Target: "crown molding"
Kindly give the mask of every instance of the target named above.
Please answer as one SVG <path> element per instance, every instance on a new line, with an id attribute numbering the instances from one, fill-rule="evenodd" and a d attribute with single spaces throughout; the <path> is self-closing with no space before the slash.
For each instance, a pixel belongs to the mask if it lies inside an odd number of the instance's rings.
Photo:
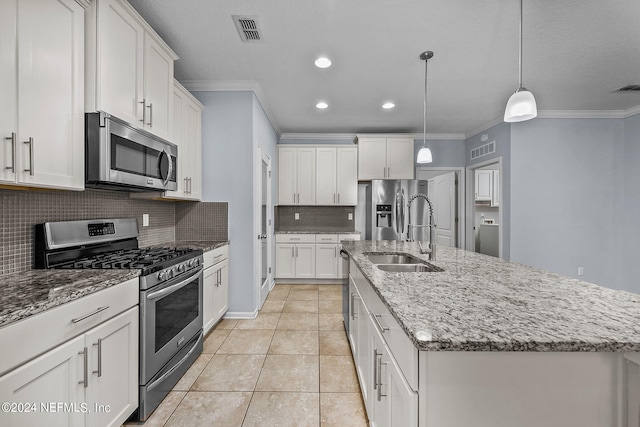
<path id="1" fill-rule="evenodd" d="M 504 122 L 503 117 L 498 117 L 465 134 L 465 140 L 470 138 L 483 132 L 499 124 Z"/>
<path id="2" fill-rule="evenodd" d="M 465 140 L 467 136 L 463 133 L 426 133 L 426 140 Z M 423 133 L 415 133 L 411 135 L 414 139 L 418 140 L 422 140 L 424 135 Z"/>
<path id="3" fill-rule="evenodd" d="M 347 139 L 352 141 L 356 135 L 355 133 L 283 133 L 280 137 L 281 140 L 309 139 L 315 139 L 338 140 L 343 140 Z"/>
<path id="4" fill-rule="evenodd" d="M 640 104 L 639 106 L 633 107 L 629 109 L 625 110 L 625 113 L 624 118 L 630 117 L 635 115 L 640 114 Z"/>
<path id="5" fill-rule="evenodd" d="M 244 92 L 253 92 L 261 106 L 274 130 L 279 137 L 282 133 L 278 123 L 275 118 L 272 112 L 269 104 L 260 83 L 254 80 L 227 80 L 223 81 L 217 80 L 186 80 L 181 83 L 187 90 L 197 92 L 209 92 L 224 91 L 231 92 L 235 91 Z"/>

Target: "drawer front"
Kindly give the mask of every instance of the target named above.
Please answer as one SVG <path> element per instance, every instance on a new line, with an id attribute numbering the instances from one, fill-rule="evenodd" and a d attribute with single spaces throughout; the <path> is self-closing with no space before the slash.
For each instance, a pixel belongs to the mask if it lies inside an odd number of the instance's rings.
<path id="1" fill-rule="evenodd" d="M 338 236 L 338 240 L 341 241 L 357 241 L 361 240 L 361 235 L 357 233 L 353 233 L 355 234 L 339 234 Z"/>
<path id="2" fill-rule="evenodd" d="M 294 243 L 292 244 L 301 243 L 315 243 L 316 235 L 314 234 L 276 234 L 276 243 Z"/>
<path id="3" fill-rule="evenodd" d="M 336 234 L 317 234 L 315 239 L 315 243 L 338 243 L 338 235 Z"/>
<path id="4" fill-rule="evenodd" d="M 62 343 L 85 332 L 124 311 L 138 304 L 139 298 L 139 278 L 133 278 L 123 283 L 97 292 L 28 318 L 0 329 L 0 342 L 12 347 L 12 352 L 4 352 L 0 357 L 0 375 L 5 372 Z M 94 316 L 86 316 L 95 312 Z"/>
<path id="5" fill-rule="evenodd" d="M 204 262 L 204 267 L 205 269 L 214 265 L 219 262 L 223 261 L 223 260 L 228 258 L 229 250 L 229 246 L 225 244 L 225 246 L 214 249 L 215 250 L 208 251 L 203 254 Z"/>

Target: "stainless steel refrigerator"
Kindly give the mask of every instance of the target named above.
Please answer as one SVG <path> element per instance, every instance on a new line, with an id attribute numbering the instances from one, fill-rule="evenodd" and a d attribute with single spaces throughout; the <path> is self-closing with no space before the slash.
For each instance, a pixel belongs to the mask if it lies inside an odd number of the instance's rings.
<path id="1" fill-rule="evenodd" d="M 412 203 L 410 213 L 408 209 L 408 203 L 411 197 L 418 193 L 422 193 L 428 196 L 428 180 L 372 180 L 370 188 L 370 208 L 367 202 L 367 207 L 370 211 L 370 240 L 407 240 L 408 234 L 409 220 L 413 226 L 413 239 L 417 241 L 429 241 L 429 228 L 421 225 L 428 225 L 429 217 L 429 209 L 425 200 L 421 198 L 415 198 Z"/>

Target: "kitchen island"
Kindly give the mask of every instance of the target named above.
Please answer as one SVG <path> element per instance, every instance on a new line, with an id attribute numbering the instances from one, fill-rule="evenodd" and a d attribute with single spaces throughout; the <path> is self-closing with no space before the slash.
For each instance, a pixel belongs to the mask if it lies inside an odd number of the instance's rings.
<path id="1" fill-rule="evenodd" d="M 640 377 L 637 364 L 640 347 L 640 296 L 602 287 L 526 266 L 454 248 L 438 247 L 437 260 L 430 263 L 445 270 L 441 272 L 399 273 L 382 271 L 368 259 L 368 253 L 406 253 L 428 262 L 428 255 L 421 255 L 415 243 L 388 241 L 362 241 L 345 244 L 344 249 L 350 256 L 350 320 L 349 336 L 369 418 L 378 425 L 463 426 L 621 426 L 633 419 L 637 426 Z"/>

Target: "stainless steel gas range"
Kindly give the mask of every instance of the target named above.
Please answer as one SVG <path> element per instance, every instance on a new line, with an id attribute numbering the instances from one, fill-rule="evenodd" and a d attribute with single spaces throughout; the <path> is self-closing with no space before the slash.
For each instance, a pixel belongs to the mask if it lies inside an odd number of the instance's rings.
<path id="1" fill-rule="evenodd" d="M 140 275 L 139 408 L 134 417 L 138 420 L 145 421 L 203 350 L 203 305 L 202 301 L 203 273 L 203 258 L 201 250 L 174 248 L 139 248 L 137 223 L 135 219 L 101 219 L 81 221 L 52 222 L 36 225 L 36 242 L 35 263 L 37 268 L 80 269 L 140 269 Z"/>

